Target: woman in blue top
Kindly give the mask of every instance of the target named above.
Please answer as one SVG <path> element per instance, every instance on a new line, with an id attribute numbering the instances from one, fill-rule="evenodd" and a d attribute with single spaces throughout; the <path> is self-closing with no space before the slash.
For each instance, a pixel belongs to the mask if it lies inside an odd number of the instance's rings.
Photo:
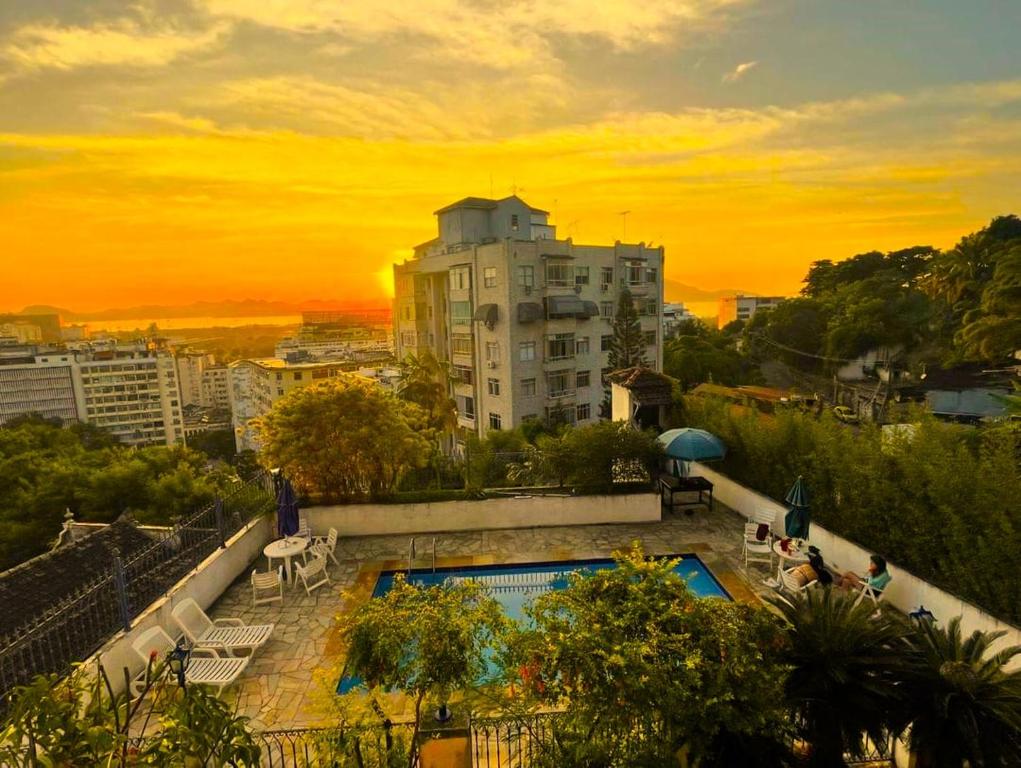
<path id="1" fill-rule="evenodd" d="M 853 572 L 845 572 L 835 584 L 842 589 L 847 590 L 852 588 L 860 590 L 864 585 L 868 585 L 877 593 L 882 592 L 892 578 L 888 571 L 885 559 L 878 555 L 871 555 L 867 575 L 862 578 Z"/>

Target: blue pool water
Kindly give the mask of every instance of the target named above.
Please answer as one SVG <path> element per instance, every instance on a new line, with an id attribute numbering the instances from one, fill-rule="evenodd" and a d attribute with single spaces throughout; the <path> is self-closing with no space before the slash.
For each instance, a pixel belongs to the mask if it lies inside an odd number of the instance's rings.
<path id="1" fill-rule="evenodd" d="M 525 617 L 524 607 L 537 596 L 545 592 L 561 590 L 567 586 L 569 573 L 580 571 L 592 572 L 614 568 L 616 563 L 610 559 L 551 562 L 517 565 L 494 565 L 453 568 L 439 568 L 435 571 L 413 571 L 408 581 L 413 584 L 432 586 L 448 580 L 471 579 L 486 585 L 489 593 L 502 607 L 507 616 L 518 621 Z M 681 560 L 674 569 L 686 581 L 691 592 L 699 597 L 712 597 L 732 600 L 730 596 L 707 567 L 695 554 L 670 556 Z M 380 574 L 373 592 L 373 598 L 383 596 L 391 589 L 396 575 L 407 571 L 387 571 Z M 344 675 L 338 683 L 338 693 L 346 693 L 359 684 L 359 680 Z"/>

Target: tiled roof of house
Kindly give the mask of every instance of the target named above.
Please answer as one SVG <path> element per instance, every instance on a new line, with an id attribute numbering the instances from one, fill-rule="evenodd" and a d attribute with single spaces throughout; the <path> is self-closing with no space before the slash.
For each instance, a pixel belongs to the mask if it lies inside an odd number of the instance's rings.
<path id="1" fill-rule="evenodd" d="M 128 521 L 118 521 L 80 539 L 32 559 L 0 574 L 0 638 L 44 615 L 83 587 L 110 573 L 114 554 L 126 558 L 152 545 L 154 540 Z"/>

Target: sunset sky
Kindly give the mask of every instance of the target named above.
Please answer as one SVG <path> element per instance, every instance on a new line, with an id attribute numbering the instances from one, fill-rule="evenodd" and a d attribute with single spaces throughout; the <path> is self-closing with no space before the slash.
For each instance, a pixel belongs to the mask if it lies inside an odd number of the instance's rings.
<path id="1" fill-rule="evenodd" d="M 734 287 L 765 293 L 794 293 L 810 261 L 917 244 L 949 245 L 998 214 L 1021 211 L 1021 3 L 1016 0 L 615 0 L 419 0 L 395 3 L 364 0 L 2 0 L 0 21 L 0 310 L 44 302 L 79 310 L 225 299 L 382 299 L 389 265 L 436 231 L 432 211 L 462 196 L 519 194 L 533 205 L 554 211 L 560 235 L 601 244 L 621 237 L 625 209 L 628 240 L 666 245 L 668 278 L 706 288 Z"/>

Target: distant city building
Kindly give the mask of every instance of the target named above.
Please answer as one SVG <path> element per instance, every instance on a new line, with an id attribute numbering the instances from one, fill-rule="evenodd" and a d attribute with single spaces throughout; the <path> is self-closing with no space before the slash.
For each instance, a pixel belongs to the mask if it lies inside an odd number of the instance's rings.
<path id="1" fill-rule="evenodd" d="M 0 326 L 10 326 L 26 330 L 12 332 L 15 337 L 32 336 L 21 343 L 36 341 L 53 344 L 62 342 L 60 317 L 55 314 L 30 314 L 4 313 L 0 316 Z M 5 335 L 0 331 L 0 336 Z"/>
<path id="2" fill-rule="evenodd" d="M 101 427 L 114 434 L 121 442 L 129 444 L 172 444 L 184 442 L 181 397 L 174 358 L 166 351 L 144 343 L 127 345 L 119 344 L 111 349 L 101 349 L 79 360 L 80 374 L 85 406 L 84 420 Z"/>
<path id="3" fill-rule="evenodd" d="M 230 396 L 229 371 L 226 365 L 216 364 L 207 367 L 202 371 L 200 405 L 205 408 L 230 410 Z"/>
<path id="4" fill-rule="evenodd" d="M 436 211 L 439 237 L 416 246 L 412 259 L 394 267 L 395 291 L 393 322 L 397 360 L 429 350 L 449 365 L 456 380 L 452 387 L 462 429 L 482 434 L 490 429 L 511 428 L 530 418 L 572 422 L 596 420 L 603 399 L 613 318 L 621 289 L 630 289 L 641 318 L 650 366 L 658 370 L 662 365 L 663 249 L 637 244 L 575 245 L 572 240 L 556 240 L 555 226 L 548 224 L 548 214 L 515 196 L 498 200 L 469 197 Z"/>
<path id="5" fill-rule="evenodd" d="M 198 405 L 185 405 L 182 411 L 185 437 L 189 438 L 196 434 L 209 431 L 232 430 L 232 422 L 230 413 L 228 409 L 206 407 Z"/>
<path id="6" fill-rule="evenodd" d="M 694 314 L 687 310 L 683 303 L 664 303 L 662 312 L 663 335 L 665 339 L 673 338 L 676 334 L 679 327 L 686 322 L 697 319 Z"/>
<path id="7" fill-rule="evenodd" d="M 179 351 L 174 354 L 183 405 L 202 405 L 202 377 L 204 369 L 216 363 L 213 354 L 184 351 Z"/>
<path id="8" fill-rule="evenodd" d="M 14 418 L 36 413 L 47 419 L 59 419 L 64 426 L 81 420 L 85 409 L 83 395 L 80 387 L 76 359 L 73 353 L 22 348 L 0 352 L 0 426 Z"/>
<path id="9" fill-rule="evenodd" d="M 274 353 L 277 357 L 287 360 L 350 360 L 355 361 L 384 360 L 393 353 L 393 338 L 386 326 L 334 326 L 330 324 L 304 324 L 294 336 L 282 339 L 275 347 Z"/>
<path id="10" fill-rule="evenodd" d="M 237 450 L 259 450 L 259 443 L 251 421 L 269 412 L 275 402 L 293 390 L 305 387 L 317 381 L 327 379 L 352 370 L 352 363 L 291 363 L 275 357 L 234 361 L 228 365 L 230 409 Z"/>
<path id="11" fill-rule="evenodd" d="M 61 339 L 66 342 L 73 341 L 85 341 L 89 336 L 89 329 L 87 325 L 83 324 L 67 325 L 61 327 Z"/>
<path id="12" fill-rule="evenodd" d="M 42 342 L 42 332 L 38 325 L 26 323 L 5 322 L 0 324 L 0 343 L 11 345 L 38 343 Z"/>
<path id="13" fill-rule="evenodd" d="M 94 344 L 81 344 L 72 349 L 48 349 L 39 347 L 9 348 L 0 353 L 0 424 L 20 415 L 37 413 L 47 418 L 58 418 L 63 424 L 84 421 L 103 428 L 125 444 L 174 444 L 184 440 L 181 400 L 174 360 L 165 350 L 143 343 L 124 345 L 108 339 Z"/>
<path id="14" fill-rule="evenodd" d="M 748 320 L 758 311 L 764 309 L 771 309 L 787 297 L 775 296 L 770 297 L 737 295 L 730 297 L 720 297 L 718 307 L 718 328 L 721 329 L 734 320 Z"/>

